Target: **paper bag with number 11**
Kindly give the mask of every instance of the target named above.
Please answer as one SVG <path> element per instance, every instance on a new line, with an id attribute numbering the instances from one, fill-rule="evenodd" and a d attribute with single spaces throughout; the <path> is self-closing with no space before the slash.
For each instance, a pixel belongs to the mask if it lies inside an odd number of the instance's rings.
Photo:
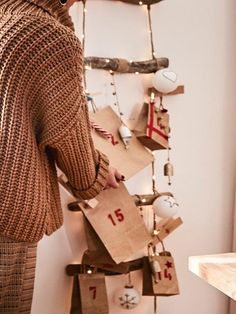
<path id="1" fill-rule="evenodd" d="M 129 194 L 124 184 L 120 182 L 120 187 L 117 189 L 110 189 L 102 191 L 95 199 L 88 201 L 87 205 L 83 202 L 80 206 L 85 215 L 105 246 L 112 258 L 117 264 L 128 259 L 135 253 L 146 246 L 152 239 L 146 227 L 132 198 Z"/>

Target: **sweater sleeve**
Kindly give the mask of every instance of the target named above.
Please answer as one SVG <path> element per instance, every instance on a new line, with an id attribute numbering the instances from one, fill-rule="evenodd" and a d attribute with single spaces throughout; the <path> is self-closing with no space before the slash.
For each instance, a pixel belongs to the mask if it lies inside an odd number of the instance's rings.
<path id="1" fill-rule="evenodd" d="M 45 70 L 47 74 L 43 82 L 43 86 L 40 90 L 40 100 L 41 108 L 39 116 L 41 117 L 38 129 L 38 135 L 39 147 L 52 155 L 57 165 L 65 174 L 76 197 L 87 199 L 93 198 L 103 190 L 106 184 L 109 162 L 106 156 L 95 150 L 91 135 L 91 130 L 86 99 L 84 93 L 82 85 L 83 62 L 80 42 L 74 38 L 63 38 L 54 42 L 49 47 L 50 53 L 47 61 Z"/>
<path id="2" fill-rule="evenodd" d="M 81 199 L 89 199 L 94 197 L 102 191 L 106 184 L 106 179 L 108 172 L 108 160 L 106 156 L 100 152 L 94 149 L 94 147 L 89 129 L 87 116 L 85 110 L 80 115 L 79 120 L 73 129 L 67 136 L 59 141 L 51 147 L 48 147 L 48 153 L 52 153 L 57 165 L 66 175 L 69 181 L 69 184 L 75 196 Z"/>

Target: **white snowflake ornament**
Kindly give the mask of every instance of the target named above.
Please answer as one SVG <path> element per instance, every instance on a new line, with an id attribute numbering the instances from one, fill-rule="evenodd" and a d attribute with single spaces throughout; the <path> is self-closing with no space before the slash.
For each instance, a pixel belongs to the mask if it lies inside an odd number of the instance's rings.
<path id="1" fill-rule="evenodd" d="M 114 299 L 115 303 L 124 309 L 128 309 L 127 310 L 135 308 L 139 303 L 140 301 L 140 295 L 136 289 L 134 289 L 133 285 L 126 285 L 125 287 L 119 290 L 115 293 L 115 297 Z"/>
<path id="2" fill-rule="evenodd" d="M 155 200 L 153 203 L 153 207 L 154 213 L 158 216 L 162 218 L 168 218 L 174 216 L 177 212 L 179 205 L 175 199 L 174 197 L 167 195 L 162 195 L 155 199 Z"/>

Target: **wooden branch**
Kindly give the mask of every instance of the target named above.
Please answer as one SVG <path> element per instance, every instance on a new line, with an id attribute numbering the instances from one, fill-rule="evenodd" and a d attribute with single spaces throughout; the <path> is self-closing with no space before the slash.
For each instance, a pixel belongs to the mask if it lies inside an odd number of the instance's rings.
<path id="1" fill-rule="evenodd" d="M 143 61 L 133 61 L 131 62 L 125 59 L 117 58 L 111 58 L 95 57 L 91 56 L 93 57 L 86 57 L 85 60 L 85 68 L 99 69 L 117 72 L 124 73 L 153 73 L 160 69 L 165 68 L 167 68 L 169 64 L 169 60 L 166 58 L 160 58 Z"/>
<path id="2" fill-rule="evenodd" d="M 96 269 L 97 272 L 100 272 L 105 273 L 106 276 L 119 275 L 121 275 L 121 273 L 114 272 L 109 270 L 106 270 L 99 268 L 94 267 L 90 265 L 84 264 L 70 264 L 66 266 L 66 271 L 67 275 L 72 276 L 82 273 L 84 273 L 88 271 L 88 270 L 92 270 Z M 142 260 L 142 258 L 140 258 L 135 260 L 123 263 L 128 265 L 128 272 L 137 270 L 142 269 L 143 265 Z"/>
<path id="3" fill-rule="evenodd" d="M 132 196 L 136 206 L 145 206 L 152 205 L 155 199 L 160 196 L 165 195 L 172 196 L 173 198 L 173 194 L 169 192 L 162 192 L 164 193 L 147 194 L 141 195 L 137 195 L 137 194 Z M 75 211 L 73 212 L 81 211 L 80 205 L 81 201 L 79 200 L 73 202 L 68 204 L 67 206 L 70 211 Z"/>
<path id="4" fill-rule="evenodd" d="M 173 198 L 173 194 L 169 192 L 166 192 L 162 193 L 149 194 L 141 195 L 137 195 L 137 194 L 133 196 L 133 199 L 137 207 L 138 206 L 147 206 L 152 205 L 155 199 L 160 196 L 165 195 L 172 196 Z"/>
<path id="5" fill-rule="evenodd" d="M 175 90 L 169 93 L 162 93 L 158 91 L 153 87 L 148 89 L 149 96 L 150 94 L 151 96 L 152 91 L 156 96 L 160 97 L 163 96 L 169 96 L 181 94 L 184 94 L 184 85 L 179 85 Z"/>
<path id="6" fill-rule="evenodd" d="M 134 201 L 136 206 L 147 206 L 152 205 L 155 199 L 160 196 L 165 195 L 172 196 L 173 198 L 173 194 L 169 192 L 164 192 L 162 193 L 149 194 L 137 195 L 137 194 L 132 196 L 133 200 Z M 81 211 L 80 205 L 81 201 L 82 200 L 79 200 L 72 202 L 67 205 L 68 209 L 69 210 L 74 212 Z"/>

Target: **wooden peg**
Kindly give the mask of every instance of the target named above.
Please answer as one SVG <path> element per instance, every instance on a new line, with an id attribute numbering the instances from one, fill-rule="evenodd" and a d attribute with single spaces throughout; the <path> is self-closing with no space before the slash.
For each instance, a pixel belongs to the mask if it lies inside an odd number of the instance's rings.
<path id="1" fill-rule="evenodd" d="M 152 245 L 157 245 L 159 243 L 163 240 L 183 223 L 182 219 L 180 217 L 176 218 L 177 219 L 171 218 L 167 219 L 164 223 L 162 222 L 159 223 L 161 224 L 157 224 L 157 230 L 160 230 L 155 238 L 155 235 L 152 242 L 154 244 Z"/>
<path id="2" fill-rule="evenodd" d="M 148 89 L 148 94 L 151 95 L 151 93 L 154 93 L 156 97 L 169 96 L 181 94 L 184 94 L 184 85 L 179 85 L 175 90 L 169 93 L 162 93 L 158 91 L 153 87 Z"/>

